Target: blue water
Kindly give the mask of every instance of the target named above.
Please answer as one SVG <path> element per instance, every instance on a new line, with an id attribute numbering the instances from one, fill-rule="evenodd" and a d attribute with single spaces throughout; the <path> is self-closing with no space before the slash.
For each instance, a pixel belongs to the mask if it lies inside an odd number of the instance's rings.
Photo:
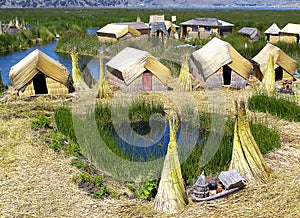
<path id="1" fill-rule="evenodd" d="M 0 70 L 2 78 L 3 83 L 6 85 L 12 85 L 9 75 L 10 68 L 21 60 L 28 55 L 28 54 L 36 49 L 38 49 L 57 61 L 64 65 L 68 70 L 71 75 L 72 69 L 72 63 L 71 58 L 69 54 L 55 52 L 55 48 L 58 42 L 59 41 L 55 41 L 45 45 L 38 45 L 25 50 L 17 51 L 9 53 L 4 54 L 0 54 Z M 88 65 L 90 61 L 93 57 L 84 56 L 80 56 L 79 59 L 79 64 L 80 68 L 82 68 L 87 65 Z M 95 71 L 99 71 L 99 67 L 97 65 Z M 99 65 L 96 61 L 95 63 Z"/>

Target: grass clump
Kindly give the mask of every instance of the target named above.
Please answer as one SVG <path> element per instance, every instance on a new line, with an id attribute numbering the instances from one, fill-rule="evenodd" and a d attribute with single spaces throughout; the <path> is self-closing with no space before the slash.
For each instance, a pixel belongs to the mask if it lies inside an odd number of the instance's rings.
<path id="1" fill-rule="evenodd" d="M 275 94 L 269 95 L 265 93 L 257 93 L 249 98 L 248 101 L 248 109 L 255 112 L 261 112 L 268 113 L 272 115 L 276 116 L 289 121 L 293 121 L 300 122 L 300 107 L 295 97 L 293 96 L 284 96 L 279 94 Z"/>
<path id="2" fill-rule="evenodd" d="M 63 106 L 64 107 L 60 107 L 56 110 L 55 111 L 54 117 L 57 129 L 60 132 L 66 136 L 69 137 L 70 140 L 74 142 L 77 142 L 76 137 L 73 126 L 72 115 L 71 109 Z"/>
<path id="3" fill-rule="evenodd" d="M 43 128 L 41 127 L 46 128 L 50 128 L 51 120 L 51 118 L 46 117 L 46 115 L 45 114 L 41 114 L 36 117 L 36 119 L 31 122 L 31 128 L 34 129 Z"/>

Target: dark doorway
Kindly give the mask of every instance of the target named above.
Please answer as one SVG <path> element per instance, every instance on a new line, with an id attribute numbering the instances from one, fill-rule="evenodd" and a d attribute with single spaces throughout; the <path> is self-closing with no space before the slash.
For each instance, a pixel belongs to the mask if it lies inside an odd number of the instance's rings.
<path id="1" fill-rule="evenodd" d="M 283 76 L 283 71 L 282 67 L 277 67 L 275 70 L 275 81 L 282 80 Z"/>
<path id="2" fill-rule="evenodd" d="M 33 78 L 33 87 L 34 85 L 35 94 L 48 94 L 48 92 L 46 82 L 45 74 L 41 73 L 36 74 Z"/>
<path id="3" fill-rule="evenodd" d="M 224 85 L 230 85 L 231 83 L 231 70 L 232 72 L 231 68 L 226 65 L 224 65 L 223 68 L 223 77 Z"/>

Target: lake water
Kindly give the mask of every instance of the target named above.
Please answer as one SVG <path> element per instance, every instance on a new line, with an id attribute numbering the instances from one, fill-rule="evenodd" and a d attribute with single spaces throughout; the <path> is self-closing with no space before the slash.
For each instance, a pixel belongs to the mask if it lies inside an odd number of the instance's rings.
<path id="1" fill-rule="evenodd" d="M 23 50 L 12 52 L 5 54 L 0 54 L 0 70 L 2 78 L 3 83 L 7 85 L 11 85 L 11 81 L 9 77 L 9 74 L 10 68 L 21 60 L 28 55 L 28 54 L 36 49 L 38 49 L 57 61 L 64 65 L 69 71 L 71 74 L 72 70 L 72 63 L 71 58 L 69 54 L 55 52 L 55 48 L 58 42 L 59 41 L 55 41 L 45 45 L 38 45 L 25 50 Z M 98 61 L 94 61 L 93 62 L 92 57 L 84 56 L 80 56 L 79 59 L 79 65 L 81 69 L 88 65 L 89 68 L 91 73 L 97 74 L 99 71 Z"/>

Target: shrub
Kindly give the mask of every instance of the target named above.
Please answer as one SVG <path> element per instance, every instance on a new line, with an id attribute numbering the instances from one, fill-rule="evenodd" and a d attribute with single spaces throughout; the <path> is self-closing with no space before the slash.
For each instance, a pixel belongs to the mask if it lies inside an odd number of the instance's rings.
<path id="1" fill-rule="evenodd" d="M 158 187 L 158 180 L 153 180 L 155 181 L 150 181 L 139 184 L 138 188 L 131 190 L 134 190 L 134 196 L 137 198 L 147 200 L 152 200 L 156 195 Z"/>
<path id="2" fill-rule="evenodd" d="M 102 185 L 99 190 L 94 192 L 93 194 L 93 198 L 99 199 L 102 198 L 106 193 L 107 195 L 108 189 L 107 191 L 107 186 L 106 185 Z"/>

